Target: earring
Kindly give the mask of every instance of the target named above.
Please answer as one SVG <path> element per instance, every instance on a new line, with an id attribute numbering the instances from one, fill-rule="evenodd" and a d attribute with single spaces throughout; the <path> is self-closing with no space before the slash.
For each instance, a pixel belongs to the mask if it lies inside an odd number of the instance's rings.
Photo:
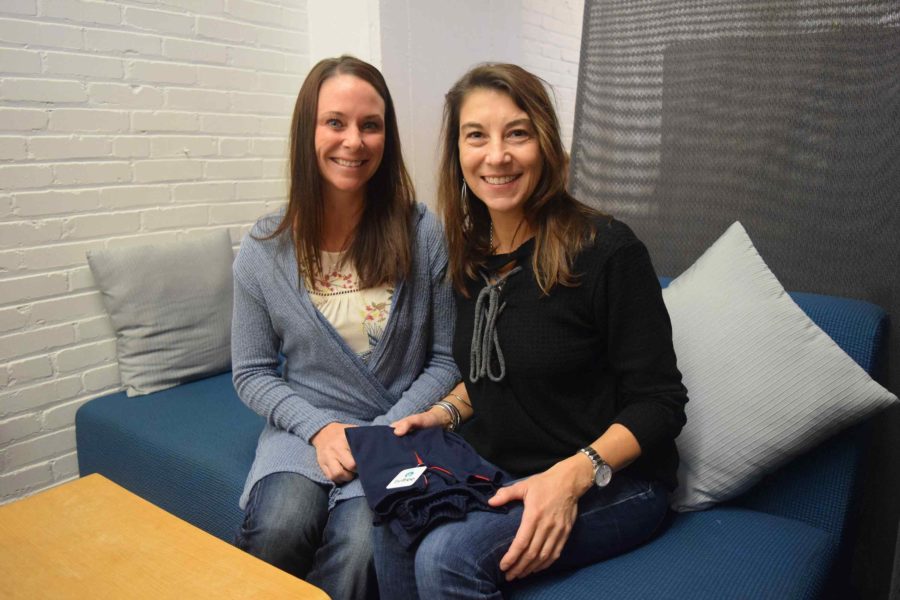
<path id="1" fill-rule="evenodd" d="M 465 180 L 464 178 L 461 187 L 460 197 L 463 204 L 465 204 L 467 200 L 467 191 L 468 193 L 467 185 Z"/>

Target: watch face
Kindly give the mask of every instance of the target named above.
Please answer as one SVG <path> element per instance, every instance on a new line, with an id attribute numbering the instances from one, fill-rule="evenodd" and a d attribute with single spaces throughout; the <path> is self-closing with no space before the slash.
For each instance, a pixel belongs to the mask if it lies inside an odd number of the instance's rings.
<path id="1" fill-rule="evenodd" d="M 612 476 L 612 468 L 607 464 L 603 462 L 595 472 L 594 482 L 599 487 L 606 487 L 610 483 Z"/>

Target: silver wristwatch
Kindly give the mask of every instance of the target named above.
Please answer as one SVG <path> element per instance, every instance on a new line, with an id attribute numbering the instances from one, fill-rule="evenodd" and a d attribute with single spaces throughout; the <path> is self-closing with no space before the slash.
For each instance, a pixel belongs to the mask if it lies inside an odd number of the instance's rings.
<path id="1" fill-rule="evenodd" d="M 612 469 L 609 464 L 605 462 L 599 454 L 590 445 L 580 449 L 580 453 L 586 454 L 593 464 L 594 472 L 594 484 L 598 487 L 602 488 L 607 486 L 611 481 L 613 473 Z"/>

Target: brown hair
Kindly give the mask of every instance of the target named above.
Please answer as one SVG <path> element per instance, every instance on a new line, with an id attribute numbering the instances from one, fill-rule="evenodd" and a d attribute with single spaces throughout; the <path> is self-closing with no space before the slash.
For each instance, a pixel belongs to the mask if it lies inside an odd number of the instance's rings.
<path id="1" fill-rule="evenodd" d="M 322 60 L 313 67 L 302 84 L 294 109 L 290 137 L 290 185 L 288 205 L 282 221 L 268 238 L 291 232 L 301 278 L 310 283 L 321 272 L 320 254 L 324 216 L 324 200 L 315 149 L 315 138 L 319 90 L 325 81 L 337 75 L 351 75 L 369 83 L 383 99 L 385 106 L 385 144 L 382 160 L 377 170 L 366 185 L 363 213 L 346 255 L 355 267 L 363 288 L 392 283 L 410 273 L 412 259 L 411 232 L 414 198 L 413 184 L 404 165 L 394 105 L 383 76 L 375 67 L 354 57 L 346 55 Z"/>
<path id="2" fill-rule="evenodd" d="M 579 202 L 566 191 L 568 158 L 562 144 L 557 117 L 543 80 L 518 66 L 510 64 L 486 63 L 473 68 L 457 81 L 446 95 L 441 139 L 442 151 L 439 180 L 438 199 L 447 234 L 449 255 L 449 273 L 456 290 L 467 296 L 466 283 L 477 278 L 477 272 L 491 252 L 489 237 L 490 217 L 487 208 L 470 190 L 463 196 L 462 189 L 464 178 L 461 170 L 458 141 L 461 107 L 467 95 L 477 89 L 495 90 L 506 94 L 531 120 L 543 160 L 541 176 L 530 198 L 526 199 L 523 209 L 526 220 L 535 233 L 535 248 L 532 259 L 533 270 L 539 287 L 545 295 L 557 284 L 576 286 L 578 275 L 572 272 L 573 262 L 579 251 L 592 240 L 596 232 L 591 218 L 600 213 Z"/>

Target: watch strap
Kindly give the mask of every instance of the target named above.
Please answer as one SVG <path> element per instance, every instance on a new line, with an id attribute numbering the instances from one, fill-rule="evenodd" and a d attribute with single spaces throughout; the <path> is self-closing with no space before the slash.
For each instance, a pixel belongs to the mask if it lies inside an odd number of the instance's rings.
<path id="1" fill-rule="evenodd" d="M 580 449 L 579 451 L 587 456 L 591 461 L 593 465 L 595 470 L 599 469 L 605 462 L 596 451 L 593 447 L 589 446 Z"/>
<path id="2" fill-rule="evenodd" d="M 593 465 L 594 483 L 600 487 L 604 487 L 608 484 L 610 476 L 612 475 L 612 469 L 608 463 L 598 454 L 594 448 L 589 445 L 579 450 L 579 451 L 587 456 L 591 461 Z M 605 480 L 602 482 L 598 479 L 598 475 L 601 471 L 605 471 L 603 479 Z"/>

